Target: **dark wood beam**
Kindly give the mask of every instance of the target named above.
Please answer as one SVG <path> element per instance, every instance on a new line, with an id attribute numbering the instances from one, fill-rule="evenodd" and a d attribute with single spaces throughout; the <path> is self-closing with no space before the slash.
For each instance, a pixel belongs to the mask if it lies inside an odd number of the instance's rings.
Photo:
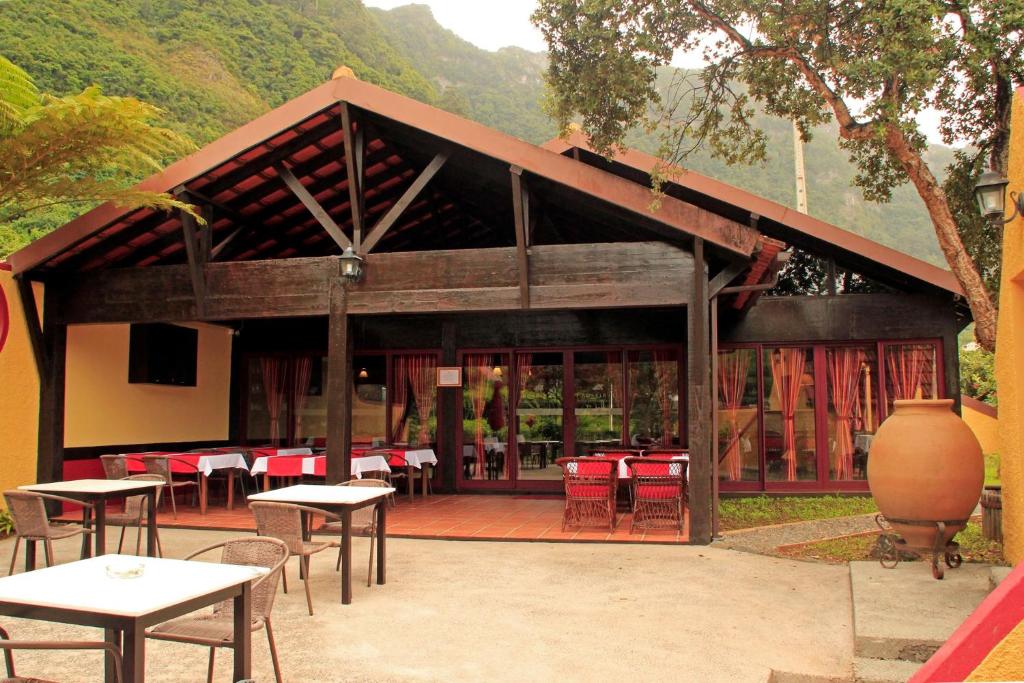
<path id="1" fill-rule="evenodd" d="M 524 190 L 522 180 L 522 169 L 513 165 L 510 170 L 511 174 L 512 196 L 518 271 L 521 307 L 525 309 L 530 307 L 528 238 L 527 227 L 529 219 L 526 213 L 527 209 L 524 200 Z"/>
<path id="2" fill-rule="evenodd" d="M 29 337 L 38 373 L 41 379 L 46 371 L 47 364 L 42 325 L 32 282 L 24 277 L 18 277 L 16 280 Z"/>
<path id="3" fill-rule="evenodd" d="M 359 125 L 360 133 L 357 137 L 353 135 L 353 115 L 350 107 L 347 102 L 341 102 L 341 125 L 342 129 L 345 160 L 353 227 L 353 240 L 357 251 L 362 251 L 362 238 L 364 227 L 364 218 L 362 212 L 363 201 L 362 168 L 362 162 L 358 161 L 363 155 L 364 150 L 362 130 L 362 125 Z"/>
<path id="4" fill-rule="evenodd" d="M 733 280 L 750 267 L 750 262 L 739 260 L 727 264 L 710 282 L 708 286 L 708 296 L 709 300 L 717 296 L 723 288 L 729 285 Z"/>
<path id="5" fill-rule="evenodd" d="M 40 398 L 39 402 L 37 479 L 39 483 L 63 480 L 65 413 L 67 326 L 58 321 L 61 305 L 59 289 L 47 285 L 44 296 L 43 337 L 45 345 L 44 358 L 44 370 L 40 375 Z"/>
<path id="6" fill-rule="evenodd" d="M 200 243 L 200 238 L 198 234 L 197 222 L 193 216 L 182 210 L 180 215 L 184 242 L 187 254 L 189 272 L 196 303 L 197 317 L 202 320 L 205 316 L 205 293 L 206 289 L 204 272 L 206 257 Z"/>
<path id="7" fill-rule="evenodd" d="M 292 171 L 282 164 L 276 164 L 274 167 L 278 174 L 287 186 L 319 223 L 342 249 L 352 246 L 351 242 L 334 220 L 328 213 L 307 190 L 295 176 Z"/>
<path id="8" fill-rule="evenodd" d="M 352 396 L 352 345 L 351 322 L 348 314 L 346 283 L 339 277 L 333 277 L 329 287 L 328 350 L 326 391 L 327 407 L 326 460 L 326 476 L 328 485 L 350 480 L 351 462 Z"/>
<path id="9" fill-rule="evenodd" d="M 449 158 L 449 153 L 445 151 L 437 154 L 409 186 L 403 194 L 377 223 L 367 237 L 361 248 L 361 253 L 369 253 L 401 216 L 404 211 L 412 204 L 434 176 L 439 172 Z"/>
<path id="10" fill-rule="evenodd" d="M 244 231 L 247 229 L 247 226 L 243 225 L 236 228 L 227 236 L 215 245 L 212 248 L 210 252 L 210 260 L 213 261 Z"/>
<path id="11" fill-rule="evenodd" d="M 711 419 L 709 328 L 708 282 L 703 239 L 694 238 L 693 267 L 690 272 L 692 280 L 692 300 L 686 309 L 687 321 L 687 443 L 689 451 L 690 531 L 690 543 L 707 544 L 711 542 L 711 508 L 712 502 L 711 479 L 713 472 L 711 460 L 711 439 L 715 437 L 710 432 Z"/>
<path id="12" fill-rule="evenodd" d="M 461 454 L 457 450 L 457 425 L 456 421 L 458 402 L 462 397 L 461 389 L 449 387 L 438 389 L 438 397 L 441 420 L 438 431 L 440 438 L 443 485 L 443 490 L 454 492 L 457 486 L 457 472 L 462 466 Z M 441 323 L 441 336 L 442 364 L 449 367 L 457 365 L 457 327 L 454 321 L 447 320 Z"/>

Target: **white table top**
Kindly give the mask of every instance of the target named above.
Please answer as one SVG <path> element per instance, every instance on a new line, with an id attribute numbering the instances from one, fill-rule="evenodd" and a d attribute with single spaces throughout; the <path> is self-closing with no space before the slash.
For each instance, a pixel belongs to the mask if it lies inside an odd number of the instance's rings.
<path id="1" fill-rule="evenodd" d="M 96 494 L 115 493 L 127 490 L 137 490 L 143 487 L 159 487 L 165 484 L 161 481 L 89 479 L 73 480 L 20 486 L 19 489 L 36 492 L 60 494 L 65 493 L 89 493 Z"/>
<path id="2" fill-rule="evenodd" d="M 142 616 L 258 577 L 268 572 L 266 568 L 147 557 L 104 555 L 96 557 L 0 578 L 0 603 L 24 605 L 83 611 L 133 618 Z M 141 562 L 145 567 L 143 574 L 135 578 L 113 578 L 105 571 L 108 564 Z"/>
<path id="3" fill-rule="evenodd" d="M 249 501 L 281 502 L 308 505 L 361 503 L 383 497 L 397 490 L 390 487 L 369 487 L 314 485 L 301 484 L 251 495 L 247 497 Z"/>

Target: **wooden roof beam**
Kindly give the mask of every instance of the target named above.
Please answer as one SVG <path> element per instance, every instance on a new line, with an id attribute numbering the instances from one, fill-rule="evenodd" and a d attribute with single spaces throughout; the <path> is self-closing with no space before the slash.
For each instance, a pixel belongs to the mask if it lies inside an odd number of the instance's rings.
<path id="1" fill-rule="evenodd" d="M 315 218 L 326 231 L 342 249 L 351 247 L 352 243 L 331 217 L 288 168 L 282 163 L 278 163 L 273 166 L 280 177 L 292 192 Z"/>
<path id="2" fill-rule="evenodd" d="M 375 225 L 363 244 L 361 253 L 369 253 L 402 215 L 405 210 L 412 204 L 430 181 L 441 169 L 449 159 L 449 152 L 444 151 L 435 155 L 425 168 L 409 186 L 403 194 L 380 220 Z"/>
<path id="3" fill-rule="evenodd" d="M 351 110 L 347 102 L 340 102 L 344 152 L 352 216 L 353 232 L 353 239 L 356 251 L 362 251 L 362 239 L 364 223 L 363 204 L 363 174 L 365 158 L 365 139 L 363 125 L 357 124 L 358 130 L 353 134 L 353 118 Z"/>
<path id="4" fill-rule="evenodd" d="M 529 220 L 527 214 L 528 208 L 522 175 L 523 169 L 513 164 L 510 169 L 514 218 L 518 276 L 521 308 L 530 308 L 529 276 L 529 260 L 527 227 Z"/>

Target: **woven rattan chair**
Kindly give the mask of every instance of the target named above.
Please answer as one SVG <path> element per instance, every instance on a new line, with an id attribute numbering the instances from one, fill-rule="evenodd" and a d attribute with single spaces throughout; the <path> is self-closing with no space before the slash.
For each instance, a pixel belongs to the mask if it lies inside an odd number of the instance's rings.
<path id="1" fill-rule="evenodd" d="M 221 547 L 221 563 L 268 568 L 269 572 L 255 580 L 252 585 L 251 630 L 255 632 L 265 627 L 277 683 L 282 683 L 282 678 L 271 623 L 271 613 L 276 593 L 278 577 L 283 574 L 283 568 L 289 556 L 289 550 L 285 543 L 275 538 L 246 536 L 227 540 L 195 551 L 184 559 L 188 560 Z M 145 633 L 147 638 L 203 645 L 210 647 L 207 679 L 208 683 L 212 683 L 216 648 L 220 647 L 233 648 L 233 600 L 228 599 L 215 605 L 212 612 L 188 615 L 157 625 Z"/>
<path id="2" fill-rule="evenodd" d="M 129 476 L 127 465 L 127 457 L 123 455 L 111 454 L 100 455 L 100 460 L 102 465 L 105 477 L 112 480 L 117 479 L 123 479 Z"/>
<path id="3" fill-rule="evenodd" d="M 352 530 L 369 536 L 370 542 L 367 582 L 367 587 L 371 586 L 373 558 L 376 534 L 376 522 L 375 507 L 371 506 L 358 509 L 352 513 Z M 389 487 L 388 481 L 365 477 L 361 479 L 354 479 L 337 484 L 337 486 L 366 487 Z M 340 534 L 342 530 L 342 523 L 338 521 L 324 523 L 320 530 Z M 336 566 L 336 571 L 340 570 L 340 564 L 342 557 L 342 550 L 339 544 L 339 551 Z"/>
<path id="4" fill-rule="evenodd" d="M 614 530 L 616 522 L 617 465 L 616 460 L 592 458 L 563 458 L 556 459 L 556 464 L 562 467 L 565 496 L 565 505 L 562 528 L 563 532 L 568 526 L 583 526 L 608 524 L 609 530 Z"/>
<path id="5" fill-rule="evenodd" d="M 666 458 L 644 457 L 631 457 L 624 460 L 631 474 L 630 484 L 632 497 L 632 519 L 630 527 L 630 534 L 636 528 L 676 528 L 681 532 L 684 526 L 684 516 L 687 493 L 687 472 L 688 462 Z"/>
<path id="6" fill-rule="evenodd" d="M 114 664 L 115 681 L 119 683 L 123 680 L 122 657 L 120 649 L 112 644 L 104 642 L 82 641 L 21 641 L 11 640 L 7 631 L 0 627 L 0 648 L 3 652 L 6 669 L 6 678 L 0 679 L 0 683 L 49 683 L 43 679 L 20 677 L 15 672 L 12 650 L 101 650 L 111 657 Z"/>
<path id="7" fill-rule="evenodd" d="M 312 542 L 303 540 L 302 512 L 321 515 L 336 521 L 338 516 L 313 508 L 285 503 L 264 502 L 260 501 L 249 503 L 256 521 L 258 536 L 280 539 L 286 544 L 290 556 L 300 557 L 300 571 L 303 579 L 309 615 L 314 615 L 309 585 L 309 560 L 312 555 L 331 546 L 329 542 Z M 282 570 L 282 582 L 285 593 L 287 593 L 286 571 Z"/>
<path id="8" fill-rule="evenodd" d="M 108 512 L 105 517 L 105 523 L 109 526 L 120 526 L 121 530 L 117 552 L 121 553 L 127 528 L 133 526 L 137 528 L 137 534 L 135 554 L 139 555 L 141 546 L 142 526 L 146 521 L 148 512 L 145 507 L 146 495 L 141 495 L 126 497 L 123 512 L 114 513 Z M 155 474 L 141 474 L 124 477 L 128 480 L 155 481 L 164 481 L 163 477 Z M 158 556 L 163 556 L 158 533 L 156 534 Z M 156 490 L 156 505 L 159 505 L 162 487 Z"/>
<path id="9" fill-rule="evenodd" d="M 146 455 L 143 460 L 147 474 L 159 475 L 166 482 L 165 487 L 170 489 L 168 493 L 170 498 L 173 516 L 176 520 L 176 508 L 175 495 L 176 489 L 196 487 L 193 492 L 198 492 L 200 486 L 199 481 L 200 473 L 196 466 L 183 460 L 174 460 L 174 467 L 180 467 L 186 470 L 191 478 L 193 472 L 196 479 L 174 479 L 172 470 L 171 457 L 160 455 Z"/>
<path id="10" fill-rule="evenodd" d="M 406 482 L 407 486 L 413 486 L 413 482 L 409 480 L 405 463 L 403 463 L 397 471 L 392 471 L 390 467 L 387 471 L 380 473 L 380 478 L 384 480 L 389 487 L 395 487 L 396 480 L 402 480 Z M 390 449 L 371 449 L 365 453 L 368 456 L 377 455 L 382 457 L 389 462 L 393 456 Z M 393 508 L 395 504 L 395 499 L 394 495 L 390 495 L 387 499 Z M 364 473 L 364 477 L 368 476 L 371 473 Z"/>
<path id="11" fill-rule="evenodd" d="M 91 508 L 92 504 L 60 496 L 19 490 L 8 490 L 3 494 L 14 525 L 16 539 L 8 575 L 13 574 L 21 541 L 42 541 L 44 546 L 46 565 L 51 566 L 53 562 L 53 550 L 52 541 L 92 533 L 93 529 L 87 529 L 78 524 L 52 525 L 46 515 L 45 501 L 49 500 Z M 83 546 L 83 558 L 88 547 Z"/>

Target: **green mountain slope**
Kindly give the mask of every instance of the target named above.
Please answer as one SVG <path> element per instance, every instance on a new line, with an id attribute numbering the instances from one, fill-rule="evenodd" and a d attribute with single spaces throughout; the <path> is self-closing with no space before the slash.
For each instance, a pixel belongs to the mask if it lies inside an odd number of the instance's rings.
<path id="1" fill-rule="evenodd" d="M 0 53 L 26 69 L 44 92 L 66 95 L 96 82 L 109 94 L 137 96 L 168 110 L 171 126 L 187 133 L 201 145 L 326 80 L 339 64 L 350 66 L 359 78 L 450 110 L 535 143 L 551 138 L 555 129 L 542 110 L 544 55 L 514 48 L 490 52 L 478 48 L 437 24 L 426 5 L 410 5 L 387 11 L 365 8 L 359 0 L 12 0 L 0 3 Z M 823 130 L 805 148 L 810 213 L 930 261 L 942 263 L 929 220 L 919 199 L 909 187 L 900 188 L 889 205 L 868 204 L 850 184 L 854 171 L 836 144 L 834 131 Z M 791 206 L 794 200 L 793 147 L 789 122 L 762 118 L 761 125 L 771 134 L 772 156 L 763 167 L 727 166 L 703 153 L 691 159 L 691 168 Z M 38 214 L 13 226 L 0 226 L 0 247 L 41 234 L 73 217 L 72 210 Z M 650 152 L 656 147 L 652 140 L 637 134 L 629 143 Z M 943 168 L 952 151 L 936 147 L 937 170 Z"/>

